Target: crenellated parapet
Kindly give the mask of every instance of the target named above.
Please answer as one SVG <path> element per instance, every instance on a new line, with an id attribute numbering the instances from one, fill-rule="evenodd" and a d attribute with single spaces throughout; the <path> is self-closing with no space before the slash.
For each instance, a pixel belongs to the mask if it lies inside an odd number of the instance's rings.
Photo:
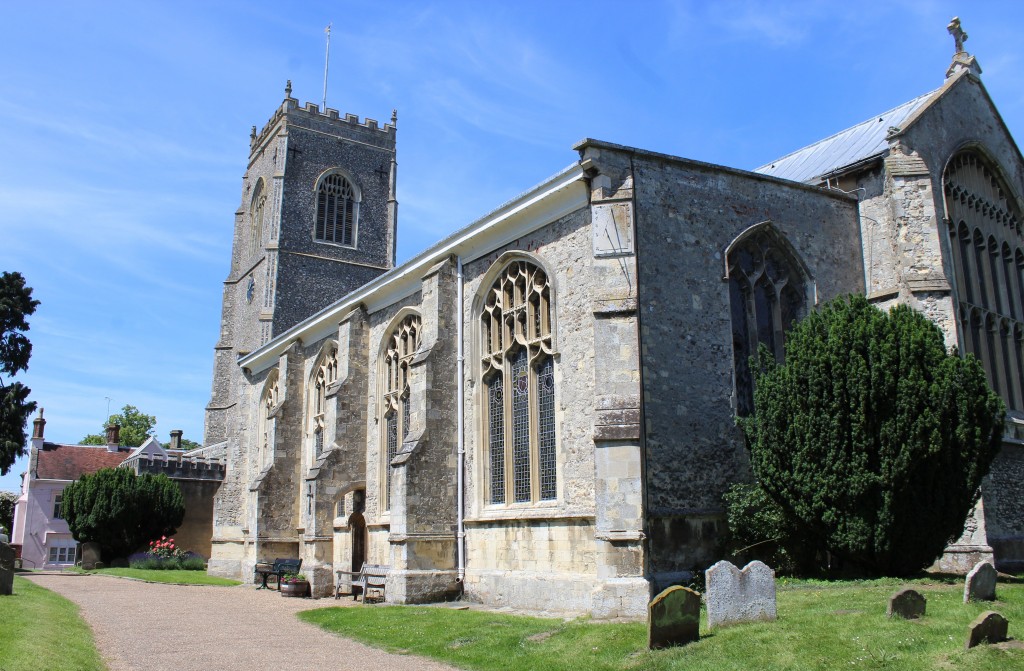
<path id="1" fill-rule="evenodd" d="M 187 457 L 180 455 L 170 455 L 166 456 L 141 454 L 127 458 L 120 467 L 130 468 L 138 475 L 146 473 L 156 475 L 161 473 L 174 480 L 193 480 L 222 481 L 225 475 L 226 465 L 226 460 L 203 457 Z"/>
<path id="2" fill-rule="evenodd" d="M 316 123 L 328 123 L 352 132 L 376 135 L 381 139 L 393 143 L 397 125 L 397 113 L 393 112 L 390 122 L 379 125 L 377 120 L 369 118 L 362 119 L 357 115 L 346 113 L 342 115 L 338 110 L 329 107 L 322 110 L 316 103 L 306 102 L 304 106 L 300 106 L 299 100 L 291 96 L 291 80 L 285 88 L 286 96 L 272 116 L 259 132 L 253 131 L 250 137 L 250 148 L 253 153 L 268 139 L 283 120 L 299 121 L 303 120 Z"/>

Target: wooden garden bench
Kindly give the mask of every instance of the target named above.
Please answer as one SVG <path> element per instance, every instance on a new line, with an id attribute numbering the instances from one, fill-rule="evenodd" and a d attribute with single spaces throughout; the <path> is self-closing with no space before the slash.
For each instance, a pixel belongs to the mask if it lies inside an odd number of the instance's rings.
<path id="1" fill-rule="evenodd" d="M 356 588 L 359 588 L 363 596 L 364 605 L 371 590 L 377 590 L 380 594 L 380 599 L 384 600 L 386 585 L 386 578 L 391 566 L 364 564 L 359 571 L 351 571 L 337 570 L 336 599 L 340 597 L 343 584 L 347 582 L 351 585 L 353 600 L 357 598 Z"/>

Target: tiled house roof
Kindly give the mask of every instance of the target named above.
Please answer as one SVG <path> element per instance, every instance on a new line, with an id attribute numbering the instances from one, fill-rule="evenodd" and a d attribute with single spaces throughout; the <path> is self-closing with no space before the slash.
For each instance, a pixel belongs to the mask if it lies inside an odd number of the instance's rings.
<path id="1" fill-rule="evenodd" d="M 122 448 L 115 452 L 109 452 L 106 446 L 67 445 L 47 442 L 39 452 L 35 477 L 39 479 L 76 480 L 83 474 L 92 473 L 102 468 L 113 468 L 121 464 L 130 455 L 130 448 Z"/>

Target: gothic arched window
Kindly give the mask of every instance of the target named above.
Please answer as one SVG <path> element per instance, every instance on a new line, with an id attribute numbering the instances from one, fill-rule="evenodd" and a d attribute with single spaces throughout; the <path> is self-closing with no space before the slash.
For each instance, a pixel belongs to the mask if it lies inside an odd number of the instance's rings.
<path id="1" fill-rule="evenodd" d="M 273 423 L 272 416 L 280 401 L 279 371 L 275 370 L 270 373 L 264 387 L 264 391 L 261 399 L 259 420 L 260 418 L 258 441 L 259 439 L 259 459 L 258 468 L 261 469 L 269 465 L 272 460 L 273 450 Z"/>
<path id="2" fill-rule="evenodd" d="M 249 237 L 248 246 L 249 256 L 253 257 L 257 255 L 262 244 L 266 198 L 264 191 L 264 182 L 261 177 L 258 181 L 253 193 L 249 210 Z"/>
<path id="3" fill-rule="evenodd" d="M 338 369 L 338 346 L 334 343 L 329 343 L 325 348 L 312 372 L 310 386 L 310 417 L 309 430 L 312 437 L 311 458 L 316 459 L 324 450 L 326 423 L 327 395 L 328 390 L 337 379 Z"/>
<path id="4" fill-rule="evenodd" d="M 491 504 L 524 503 L 557 499 L 556 440 L 551 315 L 551 291 L 549 279 L 543 269 L 527 261 L 517 260 L 507 266 L 485 294 L 481 315 L 482 355 L 482 379 L 484 383 L 486 463 L 489 472 L 487 501 Z"/>
<path id="5" fill-rule="evenodd" d="M 1024 331 L 1024 237 L 1022 233 L 1020 211 L 994 166 L 976 151 L 967 150 L 957 154 L 949 163 L 943 181 L 949 240 L 956 280 L 958 317 L 962 352 L 974 354 L 982 364 L 992 387 L 1012 410 L 1024 411 L 1024 353 L 1021 336 Z"/>
<path id="6" fill-rule="evenodd" d="M 748 360 L 757 350 L 759 343 L 764 343 L 774 354 L 777 360 L 782 361 L 784 353 L 784 334 L 796 320 L 806 312 L 808 299 L 807 275 L 792 249 L 770 224 L 766 223 L 747 230 L 730 245 L 727 251 L 727 277 L 729 284 L 734 363 L 734 378 L 737 413 L 745 416 L 753 411 L 753 379 Z"/>
<path id="7" fill-rule="evenodd" d="M 315 224 L 315 240 L 349 246 L 354 246 L 358 217 L 359 201 L 357 192 L 349 180 L 341 173 L 330 173 L 321 179 L 317 187 L 317 204 Z"/>
<path id="8" fill-rule="evenodd" d="M 419 348 L 421 325 L 420 316 L 412 314 L 404 318 L 392 331 L 388 337 L 383 355 L 382 368 L 383 387 L 380 425 L 383 426 L 383 453 L 385 460 L 383 467 L 385 474 L 383 484 L 385 493 L 384 504 L 385 511 L 390 509 L 391 499 L 392 468 L 391 463 L 397 454 L 401 442 L 407 437 L 410 427 L 410 365 Z"/>

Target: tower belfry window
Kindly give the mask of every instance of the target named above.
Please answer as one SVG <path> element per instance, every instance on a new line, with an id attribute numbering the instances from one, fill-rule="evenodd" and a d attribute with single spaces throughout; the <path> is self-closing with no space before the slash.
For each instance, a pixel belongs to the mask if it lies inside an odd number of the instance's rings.
<path id="1" fill-rule="evenodd" d="M 317 207 L 315 225 L 315 240 L 348 246 L 354 246 L 355 236 L 358 219 L 358 200 L 356 192 L 349 180 L 342 174 L 334 173 L 328 175 L 321 180 L 317 190 Z"/>

